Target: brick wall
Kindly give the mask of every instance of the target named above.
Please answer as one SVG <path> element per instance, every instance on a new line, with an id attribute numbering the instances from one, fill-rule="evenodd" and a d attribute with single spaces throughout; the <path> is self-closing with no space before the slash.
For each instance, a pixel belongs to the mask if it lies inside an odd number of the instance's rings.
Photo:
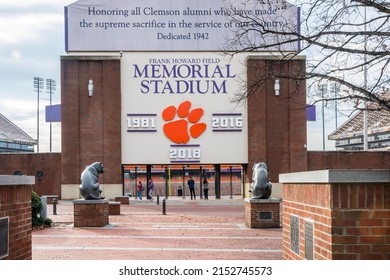
<path id="1" fill-rule="evenodd" d="M 324 152 L 320 151 L 308 151 L 308 170 L 342 169 L 390 169 L 390 152 L 382 151 L 371 151 L 367 152 L 361 151 L 348 152 L 340 151 L 328 151 Z"/>
<path id="2" fill-rule="evenodd" d="M 390 260 L 390 182 L 386 184 L 334 184 L 331 189 L 333 198 L 332 205 L 333 209 L 332 214 L 332 222 L 333 236 L 332 240 L 333 250 L 333 259 L 359 259 Z"/>
<path id="3" fill-rule="evenodd" d="M 342 259 L 359 260 L 373 259 L 378 260 L 390 260 L 390 183 L 386 182 L 314 183 L 295 183 L 283 183 L 283 245 L 284 259 L 305 259 L 305 221 L 313 223 L 314 235 L 314 259 L 323 259 L 338 260 Z M 295 253 L 292 249 L 292 244 L 294 237 L 291 220 L 292 215 L 299 218 L 299 254 Z M 364 171 L 357 171 L 363 176 Z"/>
<path id="4" fill-rule="evenodd" d="M 306 184 L 302 185 L 296 184 L 283 184 L 283 214 L 282 218 L 283 230 L 283 258 L 288 260 L 301 259 L 305 259 L 304 225 L 304 221 L 308 219 L 309 220 L 314 221 L 314 235 L 316 239 L 314 249 L 314 259 L 331 259 L 332 246 L 331 241 L 332 229 L 330 215 L 331 217 L 330 198 L 330 185 L 326 184 Z M 295 215 L 299 217 L 299 229 L 300 233 L 299 242 L 299 256 L 291 250 L 291 239 L 290 216 Z"/>
<path id="5" fill-rule="evenodd" d="M 15 184 L 11 183 L 4 184 L 3 179 L 6 177 L 17 177 L 15 176 L 0 176 L 0 219 L 7 217 L 9 218 L 8 228 L 9 228 L 9 255 L 1 259 L 6 260 L 28 260 L 32 259 L 32 241 L 31 237 L 32 227 L 31 196 L 32 186 L 29 184 Z M 25 177 L 23 178 L 15 178 L 18 180 L 20 179 L 24 181 L 29 180 L 33 182 L 35 178 L 31 177 Z"/>
<path id="6" fill-rule="evenodd" d="M 46 195 L 56 195 L 61 196 L 61 153 L 37 153 L 15 154 L 0 154 L 0 175 L 13 175 L 15 171 L 20 171 L 23 175 L 32 176 L 36 176 L 38 170 L 43 172 L 43 177 L 40 178 L 36 177 L 36 182 L 33 189 L 39 196 Z"/>
<path id="7" fill-rule="evenodd" d="M 62 184 L 80 184 L 80 173 L 89 165 L 100 160 L 106 168 L 106 172 L 100 176 L 99 181 L 104 184 L 122 184 L 121 153 L 121 114 L 120 57 L 93 57 L 63 56 L 61 60 L 61 82 L 62 124 Z M 88 96 L 88 80 L 93 79 L 94 87 L 93 96 Z"/>

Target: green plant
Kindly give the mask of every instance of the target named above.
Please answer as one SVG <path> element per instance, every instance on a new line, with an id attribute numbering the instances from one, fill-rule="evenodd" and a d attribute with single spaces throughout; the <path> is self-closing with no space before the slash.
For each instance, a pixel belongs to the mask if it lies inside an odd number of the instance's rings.
<path id="1" fill-rule="evenodd" d="M 32 226 L 35 227 L 45 225 L 43 226 L 48 226 L 50 227 L 52 223 L 52 220 L 48 218 L 44 218 L 40 216 L 41 211 L 43 206 L 42 205 L 41 198 L 34 192 L 32 192 Z"/>
<path id="2" fill-rule="evenodd" d="M 32 192 L 32 227 L 37 226 L 41 224 L 40 217 L 40 213 L 42 209 L 42 205 L 40 197 L 34 192 Z"/>

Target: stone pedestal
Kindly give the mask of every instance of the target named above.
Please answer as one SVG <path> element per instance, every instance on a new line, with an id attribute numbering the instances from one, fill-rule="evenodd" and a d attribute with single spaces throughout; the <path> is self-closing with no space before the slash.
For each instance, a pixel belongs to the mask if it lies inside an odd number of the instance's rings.
<path id="1" fill-rule="evenodd" d="M 253 228 L 280 228 L 280 209 L 281 199 L 276 199 L 270 198 L 272 199 L 245 199 L 245 222 L 248 227 Z"/>
<path id="2" fill-rule="evenodd" d="M 109 201 L 105 199 L 99 200 L 88 200 L 81 199 L 73 201 L 74 207 L 74 227 L 101 227 L 106 226 L 109 222 Z"/>
<path id="3" fill-rule="evenodd" d="M 109 215 L 120 215 L 120 209 L 121 203 L 119 202 L 109 202 Z"/>
<path id="4" fill-rule="evenodd" d="M 120 197 L 115 197 L 115 201 L 118 202 L 120 202 L 122 204 L 129 204 L 129 197 L 127 196 L 118 196 Z"/>

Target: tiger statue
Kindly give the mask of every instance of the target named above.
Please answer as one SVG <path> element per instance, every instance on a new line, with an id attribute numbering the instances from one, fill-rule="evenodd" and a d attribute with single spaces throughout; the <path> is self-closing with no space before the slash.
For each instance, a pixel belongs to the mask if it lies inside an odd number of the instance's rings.
<path id="1" fill-rule="evenodd" d="M 84 199 L 89 200 L 96 200 L 103 199 L 105 198 L 101 196 L 102 191 L 99 187 L 99 175 L 105 172 L 104 165 L 100 162 L 95 162 L 89 166 L 88 165 L 82 173 L 81 176 L 80 194 Z"/>
<path id="2" fill-rule="evenodd" d="M 260 163 L 255 163 L 252 170 L 253 170 L 252 177 L 252 182 L 251 187 L 249 191 L 250 192 L 252 193 L 252 198 L 257 199 L 268 199 L 271 195 L 272 189 L 272 185 L 269 179 L 269 173 L 268 175 L 267 165 L 263 162 L 258 162 Z"/>

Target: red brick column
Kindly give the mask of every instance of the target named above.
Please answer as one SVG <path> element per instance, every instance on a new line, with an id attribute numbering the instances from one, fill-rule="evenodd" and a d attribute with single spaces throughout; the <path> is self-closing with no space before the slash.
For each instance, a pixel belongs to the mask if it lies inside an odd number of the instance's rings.
<path id="1" fill-rule="evenodd" d="M 31 200 L 32 186 L 35 182 L 35 177 L 29 176 L 0 176 L 0 244 L 0 260 L 32 260 L 32 240 L 31 236 L 32 230 L 32 219 Z"/>
<path id="2" fill-rule="evenodd" d="M 251 169 L 254 163 L 264 161 L 267 165 L 271 182 L 278 182 L 278 174 L 290 172 L 307 171 L 307 152 L 305 147 L 307 142 L 306 121 L 306 84 L 304 80 L 282 78 L 278 78 L 280 82 L 280 91 L 279 95 L 275 95 L 275 80 L 277 75 L 282 76 L 292 75 L 303 76 L 306 70 L 305 62 L 305 57 L 299 56 L 294 59 L 287 59 L 283 60 L 281 57 L 269 56 L 253 56 L 248 58 L 247 64 L 248 110 L 248 169 L 246 181 L 251 183 Z"/>
<path id="3" fill-rule="evenodd" d="M 390 171 L 386 170 L 324 170 L 320 171 L 305 172 L 280 175 L 280 180 L 283 184 L 283 245 L 284 259 L 305 259 L 313 257 L 313 259 L 344 260 L 366 260 L 370 259 L 381 260 L 390 260 Z"/>
<path id="4" fill-rule="evenodd" d="M 107 171 L 101 175 L 101 184 L 121 184 L 121 115 L 120 111 L 121 105 L 120 74 L 120 57 L 100 56 L 62 56 L 61 61 L 61 83 L 62 117 L 61 127 L 62 135 L 62 174 L 61 184 L 79 184 L 81 172 L 90 164 L 101 160 Z M 93 79 L 94 87 L 93 96 L 89 96 L 87 88 L 89 79 Z"/>

